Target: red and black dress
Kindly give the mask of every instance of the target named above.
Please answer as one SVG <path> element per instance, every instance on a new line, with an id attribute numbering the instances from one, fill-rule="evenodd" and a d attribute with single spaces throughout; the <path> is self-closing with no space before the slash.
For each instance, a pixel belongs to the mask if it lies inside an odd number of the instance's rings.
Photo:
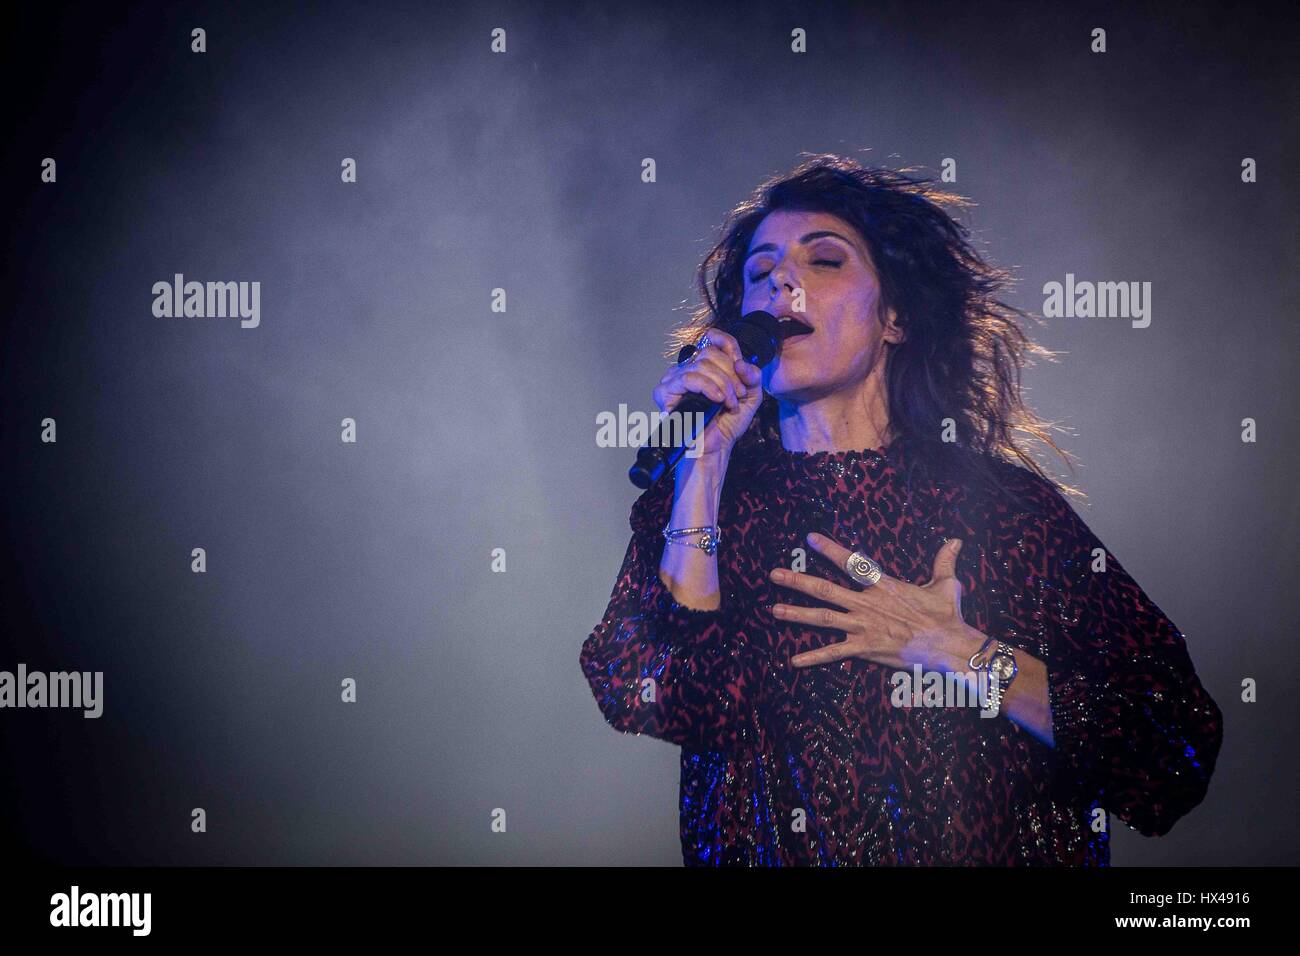
<path id="1" fill-rule="evenodd" d="M 680 838 L 686 865 L 1109 865 L 1107 813 L 1146 835 L 1161 835 L 1203 799 L 1222 742 L 1222 715 L 1194 672 L 1183 635 L 1148 597 L 1049 482 L 1016 465 L 993 463 L 1010 495 L 975 493 L 970 483 L 904 476 L 906 452 L 898 441 L 887 450 L 798 453 L 776 447 L 726 477 L 719 514 L 721 609 L 703 612 L 678 605 L 657 576 L 672 502 L 671 476 L 641 495 L 631 510 L 632 537 L 604 617 L 582 646 L 581 666 L 606 721 L 621 731 L 658 737 L 681 746 Z M 842 633 L 773 618 L 773 603 L 819 605 L 814 599 L 768 580 L 771 568 L 791 565 L 803 547 L 809 573 L 857 587 L 805 545 L 812 530 L 875 558 L 887 575 L 919 585 L 929 580 L 937 550 L 952 536 L 964 539 L 957 565 L 966 623 L 1046 661 L 1055 747 L 1044 744 L 1005 716 L 981 717 L 977 707 L 894 707 L 892 669 L 860 658 L 796 670 L 791 655 L 844 639 Z M 1105 571 L 1092 571 L 1095 556 L 1105 553 Z"/>

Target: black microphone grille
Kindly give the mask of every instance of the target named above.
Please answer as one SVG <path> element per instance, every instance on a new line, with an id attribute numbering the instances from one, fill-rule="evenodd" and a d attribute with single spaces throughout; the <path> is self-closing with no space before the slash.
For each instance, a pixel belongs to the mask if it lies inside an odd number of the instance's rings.
<path id="1" fill-rule="evenodd" d="M 732 335 L 737 341 L 747 359 L 752 359 L 754 364 L 761 368 L 767 365 L 776 355 L 781 338 L 780 324 L 776 317 L 763 310 L 754 310 L 727 324 L 723 330 Z"/>

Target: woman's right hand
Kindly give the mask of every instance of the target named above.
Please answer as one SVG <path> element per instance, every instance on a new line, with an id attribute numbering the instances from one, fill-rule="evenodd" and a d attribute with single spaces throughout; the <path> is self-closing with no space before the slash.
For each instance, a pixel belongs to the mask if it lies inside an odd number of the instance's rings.
<path id="1" fill-rule="evenodd" d="M 717 459 L 728 457 L 736 442 L 749 427 L 762 400 L 762 373 L 758 367 L 746 362 L 734 337 L 712 326 L 707 331 L 710 345 L 698 352 L 684 365 L 670 367 L 651 395 L 662 413 L 671 412 L 688 392 L 699 393 L 724 406 L 709 424 L 699 441 L 703 446 L 697 457 Z"/>

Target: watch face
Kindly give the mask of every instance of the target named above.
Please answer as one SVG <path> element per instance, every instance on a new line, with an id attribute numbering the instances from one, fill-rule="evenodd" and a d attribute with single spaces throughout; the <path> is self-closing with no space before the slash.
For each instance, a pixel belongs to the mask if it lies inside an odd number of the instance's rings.
<path id="1" fill-rule="evenodd" d="M 999 654 L 994 656 L 991 662 L 991 670 L 993 675 L 1001 682 L 1009 681 L 1017 672 L 1017 668 L 1014 659 L 1011 655 Z"/>

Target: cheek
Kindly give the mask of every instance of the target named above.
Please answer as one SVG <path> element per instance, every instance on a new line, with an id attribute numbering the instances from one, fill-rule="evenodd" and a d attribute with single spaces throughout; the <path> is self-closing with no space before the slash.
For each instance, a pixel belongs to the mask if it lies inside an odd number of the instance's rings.
<path id="1" fill-rule="evenodd" d="M 852 276 L 846 276 L 832 294 L 837 302 L 837 309 L 844 321 L 854 321 L 862 325 L 872 327 L 876 325 L 879 298 L 881 291 L 879 284 L 874 278 L 865 274 L 859 273 Z"/>
<path id="2" fill-rule="evenodd" d="M 762 307 L 765 303 L 762 286 L 746 284 L 742 297 L 743 311 L 747 312 Z"/>
<path id="3" fill-rule="evenodd" d="M 879 344 L 880 332 L 866 316 L 860 308 L 855 306 L 844 310 L 831 325 L 825 338 L 825 344 L 836 353 L 837 357 L 845 364 L 851 364 L 863 360 L 869 360 Z"/>

